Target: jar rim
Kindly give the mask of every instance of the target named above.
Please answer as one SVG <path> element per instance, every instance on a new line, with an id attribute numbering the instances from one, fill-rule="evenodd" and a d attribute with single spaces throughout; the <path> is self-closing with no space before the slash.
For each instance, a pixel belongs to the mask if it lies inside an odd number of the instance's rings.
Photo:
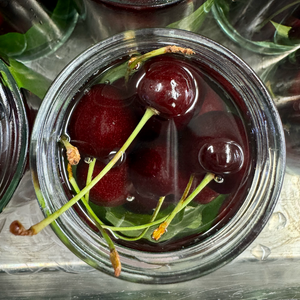
<path id="1" fill-rule="evenodd" d="M 248 65 L 228 49 L 205 37 L 186 31 L 174 29 L 153 29 L 149 28 L 122 33 L 107 39 L 90 48 L 79 56 L 61 72 L 50 88 L 43 102 L 35 123 L 32 134 L 30 160 L 35 189 L 45 216 L 59 208 L 59 203 L 55 200 L 62 196 L 63 202 L 67 201 L 62 186 L 51 186 L 48 180 L 57 170 L 57 164 L 55 148 L 58 141 L 59 127 L 54 127 L 62 121 L 63 114 L 75 93 L 88 78 L 103 65 L 107 64 L 116 53 L 124 55 L 125 50 L 132 52 L 148 47 L 156 47 L 168 44 L 183 45 L 194 50 L 198 56 L 205 51 L 206 59 L 217 64 L 219 70 L 229 73 L 236 70 L 231 79 L 238 91 L 249 90 L 248 100 L 249 112 L 260 125 L 262 131 L 253 133 L 262 141 L 259 146 L 261 165 L 255 169 L 255 183 L 251 187 L 246 201 L 239 211 L 239 216 L 235 215 L 224 227 L 202 244 L 195 245 L 181 250 L 164 253 L 139 253 L 138 264 L 133 266 L 130 262 L 136 251 L 118 246 L 119 254 L 126 264 L 121 274 L 121 278 L 132 281 L 152 283 L 168 283 L 189 280 L 208 273 L 218 268 L 231 260 L 243 251 L 258 234 L 266 223 L 278 199 L 283 180 L 285 167 L 285 151 L 284 136 L 280 120 L 274 104 L 266 89 L 258 77 Z M 71 208 L 57 221 L 52 223 L 53 230 L 72 251 L 85 261 L 94 267 L 112 275 L 112 271 L 109 263 L 109 251 L 100 238 L 87 227 Z M 76 228 L 85 232 L 78 238 Z M 68 228 L 69 223 L 76 224 L 76 227 Z M 228 245 L 227 250 L 222 249 L 222 245 Z M 254 93 L 259 100 L 252 99 Z M 255 234 L 251 231 L 255 225 Z M 255 191 L 259 191 L 258 195 L 254 195 Z M 261 176 L 266 176 L 263 181 Z M 85 244 L 89 244 L 88 250 Z"/>
<path id="2" fill-rule="evenodd" d="M 271 55 L 275 55 L 286 54 L 294 52 L 295 50 L 299 48 L 299 44 L 289 45 L 277 44 L 273 42 L 259 41 L 252 41 L 242 36 L 230 23 L 226 16 L 222 6 L 215 3 L 212 7 L 212 12 L 216 20 L 220 27 L 223 31 L 231 40 L 239 45 L 243 45 L 247 49 L 254 52 L 261 54 Z"/>
<path id="3" fill-rule="evenodd" d="M 111 5 L 120 6 L 128 6 L 133 9 L 147 9 L 152 8 L 163 7 L 182 2 L 182 0 L 102 0 L 103 3 Z"/>
<path id="4" fill-rule="evenodd" d="M 18 87 L 13 77 L 4 62 L 0 59 L 0 110 L 1 116 L 0 120 L 1 124 L 0 129 L 1 143 L 0 150 L 0 158 L 3 163 L 1 168 L 0 177 L 1 186 L 0 199 L 0 213 L 7 204 L 11 198 L 17 186 L 23 175 L 27 159 L 28 146 L 29 142 L 29 133 L 27 116 L 23 100 Z"/>

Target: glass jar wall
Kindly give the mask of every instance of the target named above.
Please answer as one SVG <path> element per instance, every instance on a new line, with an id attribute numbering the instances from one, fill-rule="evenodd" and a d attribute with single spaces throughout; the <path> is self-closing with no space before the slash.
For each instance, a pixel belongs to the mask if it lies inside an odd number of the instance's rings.
<path id="1" fill-rule="evenodd" d="M 285 154 L 284 137 L 279 116 L 267 91 L 259 79 L 249 67 L 235 55 L 215 42 L 195 34 L 184 31 L 171 29 L 144 29 L 114 36 L 92 47 L 77 58 L 59 75 L 48 92 L 38 114 L 33 132 L 30 159 L 34 183 L 38 199 L 45 215 L 49 215 L 68 202 L 70 193 L 62 165 L 61 148 L 58 141 L 65 128 L 68 117 L 76 102 L 96 84 L 100 83 L 102 78 L 97 76 L 114 63 L 137 53 L 144 53 L 168 45 L 188 47 L 196 53 L 189 60 L 196 66 L 201 66 L 214 88 L 221 91 L 224 98 L 232 99 L 232 106 L 240 115 L 246 129 L 252 158 L 248 166 L 249 176 L 238 205 L 233 208 L 228 202 L 225 206 L 225 211 L 234 213 L 222 215 L 207 235 L 200 235 L 183 248 L 156 252 L 142 251 L 115 240 L 123 267 L 120 277 L 131 281 L 153 283 L 166 283 L 189 280 L 207 274 L 229 262 L 242 252 L 253 240 L 265 225 L 275 205 L 280 192 L 285 169 Z M 108 274 L 114 274 L 109 259 L 109 249 L 102 237 L 97 234 L 94 227 L 81 213 L 85 210 L 78 211 L 78 207 L 72 207 L 52 224 L 52 228 L 65 244 L 77 255 L 90 265 Z M 117 72 L 121 68 L 111 70 L 110 82 L 105 80 L 104 84 L 110 85 L 112 78 L 121 78 Z"/>

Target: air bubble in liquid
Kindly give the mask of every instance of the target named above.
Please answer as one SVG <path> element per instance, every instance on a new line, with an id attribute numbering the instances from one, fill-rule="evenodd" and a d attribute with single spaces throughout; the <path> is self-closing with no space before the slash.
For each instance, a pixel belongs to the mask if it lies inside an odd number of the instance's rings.
<path id="1" fill-rule="evenodd" d="M 83 93 L 84 93 L 84 95 L 88 94 L 90 90 L 91 89 L 85 89 Z"/>
<path id="2" fill-rule="evenodd" d="M 126 199 L 127 201 L 131 202 L 136 198 L 133 196 L 128 196 Z"/>
<path id="3" fill-rule="evenodd" d="M 90 164 L 92 162 L 92 158 L 90 157 L 85 157 L 84 160 L 85 163 Z"/>

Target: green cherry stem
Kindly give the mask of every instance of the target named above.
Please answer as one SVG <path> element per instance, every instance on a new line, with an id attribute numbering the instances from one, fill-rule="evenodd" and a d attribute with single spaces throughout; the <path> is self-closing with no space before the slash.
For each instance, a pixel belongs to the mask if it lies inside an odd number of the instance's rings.
<path id="1" fill-rule="evenodd" d="M 96 161 L 96 159 L 94 158 L 89 162 L 88 175 L 87 173 L 86 185 L 87 185 L 92 181 L 92 177 Z M 88 204 L 89 202 L 89 191 L 88 191 L 85 196 L 85 198 Z"/>
<path id="2" fill-rule="evenodd" d="M 94 222 L 96 226 L 109 246 L 111 251 L 115 249 L 115 246 L 103 227 L 104 224 L 93 211 L 89 204 L 88 198 L 89 192 L 81 200 L 85 206 L 90 217 Z M 122 236 L 118 234 L 114 233 L 117 238 L 128 241 L 136 241 L 142 238 L 147 232 L 150 227 L 150 225 L 143 230 L 141 234 L 136 237 L 131 238 Z M 76 181 L 73 174 L 71 167 L 68 167 L 69 181 L 77 195 L 80 191 L 80 190 Z M 88 171 L 86 183 L 88 185 L 91 181 L 96 160 L 95 158 L 89 162 L 89 166 Z M 160 197 L 160 198 L 151 218 L 150 223 L 155 220 L 159 212 L 164 201 L 165 197 Z"/>
<path id="3" fill-rule="evenodd" d="M 125 227 L 118 227 L 106 225 L 103 225 L 103 228 L 108 229 L 112 231 L 128 231 L 139 230 L 156 225 L 163 224 L 168 218 L 171 223 L 171 221 L 175 215 L 187 206 L 201 191 L 212 179 L 214 179 L 215 175 L 211 173 L 208 173 L 205 177 L 192 193 L 186 198 L 182 197 L 186 201 L 180 202 L 178 204 L 170 214 L 166 216 L 152 222 L 145 224 L 133 226 Z M 189 185 L 190 184 L 192 179 L 193 179 L 192 175 L 188 184 Z M 188 185 L 186 189 L 187 190 L 188 189 Z"/>
<path id="4" fill-rule="evenodd" d="M 121 239 L 128 241 L 136 241 L 144 237 L 144 236 L 147 232 L 151 226 L 148 226 L 143 230 L 141 234 L 136 237 L 133 237 L 131 238 L 118 235 L 116 236 L 119 237 Z M 151 225 L 151 222 L 154 222 L 159 212 L 164 201 L 165 197 L 160 197 L 157 205 L 153 213 L 151 218 L 150 223 Z"/>
<path id="5" fill-rule="evenodd" d="M 112 168 L 122 156 L 135 138 L 149 119 L 154 115 L 158 115 L 159 113 L 158 111 L 148 106 L 142 118 L 136 127 L 127 140 L 124 144 L 115 155 L 96 177 L 76 195 L 59 209 L 40 222 L 32 226 L 27 230 L 24 227 L 19 221 L 14 221 L 10 226 L 10 230 L 12 234 L 19 235 L 35 235 L 38 233 L 55 220 L 63 213 L 66 211 L 82 198 L 88 192 L 104 177 L 106 173 L 110 171 Z"/>
<path id="6" fill-rule="evenodd" d="M 178 212 L 185 208 L 198 194 L 209 182 L 215 178 L 215 174 L 211 173 L 207 173 L 203 180 L 201 182 L 196 188 L 186 199 L 182 198 L 178 203 L 174 209 L 169 215 L 166 219 L 167 220 L 163 221 L 158 228 L 154 230 L 152 237 L 154 240 L 158 240 L 166 231 L 167 228 Z"/>
<path id="7" fill-rule="evenodd" d="M 103 223 L 101 222 L 90 207 L 87 200 L 85 196 L 84 195 L 81 199 L 85 206 L 90 208 L 89 213 L 89 215 L 93 220 L 96 226 L 105 240 L 109 247 L 110 253 L 110 258 L 112 265 L 114 269 L 115 276 L 117 277 L 120 275 L 121 271 L 121 264 L 120 259 L 114 244 L 110 237 L 102 226 Z M 68 169 L 67 167 L 69 180 L 74 190 L 77 194 L 80 193 L 80 190 L 75 179 L 73 175 L 72 169 L 70 164 L 68 164 Z M 93 170 L 93 166 L 88 168 Z"/>
<path id="8" fill-rule="evenodd" d="M 158 49 L 153 50 L 142 55 L 131 58 L 128 62 L 128 65 L 127 70 L 125 76 L 125 82 L 127 82 L 132 72 L 138 68 L 140 64 L 144 62 L 150 58 L 168 53 L 180 53 L 188 55 L 190 55 L 194 54 L 194 51 L 188 48 L 184 48 L 176 46 L 169 45 L 169 46 L 162 47 Z"/>
<path id="9" fill-rule="evenodd" d="M 67 159 L 70 164 L 72 165 L 76 165 L 79 163 L 80 159 L 80 154 L 78 148 L 72 145 L 64 134 L 60 137 L 60 141 L 64 146 L 66 150 Z"/>

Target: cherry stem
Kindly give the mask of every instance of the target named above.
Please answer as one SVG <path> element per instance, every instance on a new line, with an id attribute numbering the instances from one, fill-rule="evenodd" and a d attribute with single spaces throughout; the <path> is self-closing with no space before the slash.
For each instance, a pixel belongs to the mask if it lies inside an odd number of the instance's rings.
<path id="1" fill-rule="evenodd" d="M 115 272 L 115 276 L 117 277 L 120 275 L 121 269 L 121 264 L 120 259 L 114 244 L 110 237 L 102 226 L 103 223 L 100 221 L 96 215 L 90 207 L 87 200 L 86 201 L 86 197 L 83 196 L 81 199 L 85 206 L 90 208 L 88 211 L 89 211 L 89 215 L 93 220 L 96 226 L 107 243 L 109 247 L 110 253 L 110 259 Z M 69 163 L 67 168 L 69 180 L 74 190 L 77 194 L 80 193 L 80 190 L 75 179 L 73 175 L 72 169 L 70 164 Z M 91 168 L 93 172 L 93 165 Z"/>
<path id="2" fill-rule="evenodd" d="M 76 165 L 79 163 L 80 159 L 80 154 L 78 148 L 72 145 L 64 134 L 60 137 L 60 141 L 64 146 L 66 150 L 67 159 L 70 164 L 72 165 Z"/>
<path id="3" fill-rule="evenodd" d="M 122 236 L 121 235 L 117 235 L 118 238 L 128 241 L 136 241 L 144 237 L 144 236 L 147 232 L 151 226 L 148 226 L 143 230 L 141 234 L 136 237 L 131 238 Z M 165 197 L 160 197 L 157 205 L 153 213 L 151 218 L 150 223 L 155 221 L 156 218 L 159 212 L 164 201 Z"/>
<path id="4" fill-rule="evenodd" d="M 126 71 L 125 78 L 125 82 L 127 82 L 132 72 L 133 71 L 138 68 L 140 64 L 144 62 L 148 59 L 157 56 L 168 53 L 180 53 L 189 55 L 194 54 L 194 51 L 188 48 L 184 48 L 176 46 L 172 45 L 174 46 L 169 45 L 169 46 L 162 47 L 146 53 L 142 55 L 135 57 L 131 58 L 128 62 L 127 73 Z"/>
<path id="5" fill-rule="evenodd" d="M 92 177 L 96 161 L 96 160 L 94 157 L 93 160 L 89 162 L 88 175 L 87 173 L 86 185 L 87 185 L 92 181 Z M 85 196 L 85 198 L 88 204 L 89 202 L 89 191 L 88 191 Z"/>
<path id="6" fill-rule="evenodd" d="M 98 225 L 104 230 L 102 226 L 104 224 L 98 217 L 88 203 L 89 202 L 88 198 L 89 192 L 85 195 L 85 201 L 83 201 L 89 215 L 93 220 L 96 224 L 97 228 L 101 231 Z M 117 238 L 122 239 L 128 241 L 135 241 L 141 239 L 147 232 L 150 227 L 150 226 L 146 228 L 145 228 L 141 234 L 136 237 L 130 238 L 114 233 L 113 233 Z M 89 165 L 86 183 L 88 185 L 92 179 L 92 176 L 96 160 L 95 157 L 90 163 L 89 161 Z M 161 197 L 159 200 L 151 218 L 150 222 L 153 222 L 156 218 L 159 212 L 165 197 Z M 72 175 L 72 179 L 69 175 L 69 180 L 77 194 L 81 191 L 80 190 L 74 177 Z"/>
<path id="7" fill-rule="evenodd" d="M 76 195 L 59 209 L 40 222 L 30 227 L 27 231 L 29 232 L 30 230 L 30 235 L 34 235 L 38 233 L 54 221 L 63 213 L 66 211 L 82 198 L 88 192 L 92 189 L 117 162 L 121 158 L 123 154 L 127 149 L 138 134 L 149 119 L 154 115 L 160 114 L 154 108 L 148 107 L 145 112 L 142 118 L 136 127 L 127 140 L 124 144 L 111 160 L 93 180 L 84 188 Z M 26 230 L 23 229 L 19 234 L 16 231 L 15 234 L 21 235 L 25 235 Z"/>
<path id="8" fill-rule="evenodd" d="M 120 232 L 124 231 L 128 231 L 139 230 L 152 226 L 160 224 L 166 221 L 170 216 L 170 215 L 174 213 L 174 215 L 179 212 L 187 206 L 201 191 L 212 179 L 214 179 L 215 175 L 211 173 L 208 173 L 202 181 L 191 194 L 187 197 L 183 203 L 178 203 L 178 204 L 174 209 L 171 214 L 168 215 L 164 217 L 150 223 L 135 226 L 129 227 L 118 227 L 106 225 L 103 225 L 103 228 L 108 229 L 111 231 L 120 231 Z M 207 204 L 202 204 L 203 206 Z M 189 179 L 192 180 L 192 177 Z M 176 213 L 173 212 L 176 211 Z"/>
<path id="9" fill-rule="evenodd" d="M 119 227 L 107 225 L 105 225 L 101 226 L 105 229 L 107 229 L 114 232 L 115 231 L 121 231 L 119 232 L 126 231 L 132 231 L 146 229 L 144 228 L 150 227 L 154 225 L 157 225 L 165 221 L 168 216 L 165 216 L 155 221 L 144 224 L 134 226 L 124 227 Z"/>
<path id="10" fill-rule="evenodd" d="M 182 198 L 178 203 L 174 209 L 169 215 L 163 223 L 162 222 L 158 228 L 154 230 L 152 237 L 154 240 L 158 240 L 166 231 L 167 228 L 178 212 L 185 208 L 199 193 L 206 185 L 214 179 L 215 175 L 215 174 L 211 173 L 207 173 L 203 180 L 201 182 L 196 188 L 185 200 L 182 196 Z"/>

